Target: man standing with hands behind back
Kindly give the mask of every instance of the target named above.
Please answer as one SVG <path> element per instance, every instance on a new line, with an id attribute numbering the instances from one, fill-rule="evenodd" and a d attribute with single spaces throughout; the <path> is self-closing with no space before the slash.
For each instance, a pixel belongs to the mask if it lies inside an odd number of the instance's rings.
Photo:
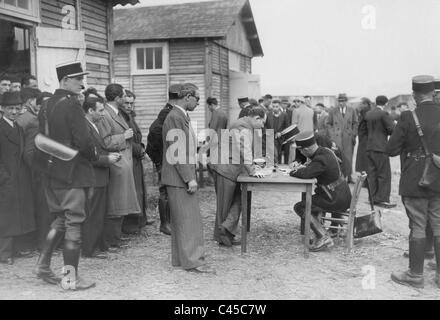
<path id="1" fill-rule="evenodd" d="M 171 247 L 172 263 L 173 267 L 181 267 L 187 271 L 199 273 L 216 273 L 213 269 L 205 264 L 204 253 L 204 245 L 203 224 L 197 192 L 195 156 L 196 148 L 196 137 L 187 111 L 192 111 L 198 106 L 200 97 L 196 86 L 188 83 L 179 86 L 175 91 L 176 99 L 175 104 L 165 120 L 162 133 L 163 141 L 162 182 L 167 188 L 170 209 L 171 223 L 171 234 L 172 242 Z M 178 159 L 174 159 L 176 145 L 178 149 Z M 175 135 L 178 135 L 178 139 L 175 143 Z"/>

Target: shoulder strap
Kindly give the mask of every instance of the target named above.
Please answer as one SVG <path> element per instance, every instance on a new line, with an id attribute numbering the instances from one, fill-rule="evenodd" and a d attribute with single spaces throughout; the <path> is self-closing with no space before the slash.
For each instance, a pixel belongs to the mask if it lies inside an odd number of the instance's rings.
<path id="1" fill-rule="evenodd" d="M 48 105 L 48 100 L 46 100 L 45 107 L 43 110 L 44 110 L 43 115 L 45 122 L 45 134 L 48 138 L 49 136 L 49 127 L 48 120 L 50 115 L 52 114 L 54 110 L 52 110 L 51 114 L 49 115 L 48 115 L 47 111 Z M 67 97 L 63 97 L 58 101 L 56 102 L 53 108 L 54 109 L 58 104 L 67 99 L 65 98 Z"/>
<path id="2" fill-rule="evenodd" d="M 417 115 L 415 110 L 414 110 L 412 111 L 411 111 L 416 125 L 417 131 L 418 134 L 421 140 L 423 148 L 424 148 L 426 155 L 429 155 L 430 153 L 430 152 L 425 139 L 424 136 L 424 132 L 423 134 L 422 128 L 420 124 L 419 119 Z"/>
<path id="3" fill-rule="evenodd" d="M 344 176 L 342 174 L 340 165 L 339 160 L 335 153 L 332 149 L 324 147 L 326 148 L 323 149 L 325 149 L 329 151 L 330 151 L 330 152 L 335 159 L 338 165 L 339 177 L 340 177 Z"/>

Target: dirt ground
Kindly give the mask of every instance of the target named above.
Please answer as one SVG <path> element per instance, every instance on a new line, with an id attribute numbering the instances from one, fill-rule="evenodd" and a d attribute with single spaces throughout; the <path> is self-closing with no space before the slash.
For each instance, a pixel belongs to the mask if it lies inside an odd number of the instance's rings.
<path id="1" fill-rule="evenodd" d="M 158 187 L 152 185 L 154 179 L 151 166 L 147 171 L 149 214 L 157 222 L 153 225 L 146 227 L 141 236 L 131 237 L 128 248 L 110 255 L 110 260 L 82 259 L 80 263 L 80 273 L 97 282 L 96 288 L 83 292 L 66 292 L 59 287 L 48 285 L 35 278 L 32 272 L 37 258 L 18 259 L 13 266 L 0 265 L 0 299 L 143 299 L 160 300 L 183 299 L 225 299 L 232 300 L 271 299 L 440 299 L 440 290 L 434 285 L 434 271 L 425 268 L 425 289 L 419 290 L 395 284 L 390 279 L 390 272 L 406 269 L 408 262 L 402 255 L 407 247 L 408 221 L 397 193 L 397 187 L 399 176 L 398 159 L 393 159 L 393 201 L 399 204 L 396 209 L 383 211 L 384 233 L 357 241 L 351 254 L 345 254 L 343 242 L 337 245 L 328 252 L 311 253 L 309 260 L 304 259 L 299 228 L 299 219 L 292 211 L 292 205 L 300 199 L 298 194 L 258 193 L 254 195 L 251 229 L 248 238 L 248 253 L 241 255 L 240 247 L 229 248 L 219 247 L 212 238 L 215 215 L 215 193 L 211 184 L 200 191 L 201 212 L 204 220 L 205 244 L 208 262 L 217 269 L 217 275 L 197 275 L 170 266 L 170 238 L 158 232 L 159 220 L 155 205 L 158 195 Z M 369 287 L 363 286 L 366 266 L 374 269 Z M 366 189 L 363 189 L 359 205 L 360 211 L 368 209 Z M 59 252 L 54 258 L 53 269 L 60 273 L 62 266 L 62 258 Z"/>

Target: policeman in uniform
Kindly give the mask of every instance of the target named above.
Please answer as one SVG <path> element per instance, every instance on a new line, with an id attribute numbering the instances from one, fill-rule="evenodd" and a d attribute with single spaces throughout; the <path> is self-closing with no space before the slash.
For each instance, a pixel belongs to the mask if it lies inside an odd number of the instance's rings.
<path id="1" fill-rule="evenodd" d="M 437 265 L 435 282 L 440 289 L 440 187 L 431 189 L 420 187 L 418 183 L 423 174 L 426 155 L 417 129 L 414 117 L 410 110 L 402 113 L 399 121 L 387 145 L 386 151 L 389 156 L 402 155 L 402 170 L 399 191 L 409 219 L 410 232 L 409 239 L 409 270 L 402 273 L 392 273 L 391 279 L 397 283 L 420 288 L 424 288 L 424 279 L 423 275 L 426 243 L 426 227 L 429 222 L 434 238 L 434 248 Z M 440 154 L 440 129 L 438 125 L 440 121 L 440 105 L 433 101 L 435 88 L 433 76 L 417 76 L 412 79 L 413 95 L 417 104 L 416 113 L 423 131 L 424 138 L 430 152 L 436 154 Z"/>
<path id="2" fill-rule="evenodd" d="M 312 197 L 312 206 L 311 227 L 316 236 L 315 240 L 310 250 L 317 252 L 333 246 L 333 241 L 317 218 L 319 214 L 327 212 L 344 212 L 349 208 L 351 200 L 351 193 L 347 183 L 343 177 L 341 171 L 337 158 L 331 149 L 318 146 L 313 131 L 299 133 L 296 140 L 297 149 L 306 157 L 310 159 L 306 165 L 302 165 L 291 171 L 290 176 L 302 179 L 317 179 L 317 186 L 315 193 Z M 303 220 L 305 211 L 305 197 L 303 193 L 302 201 L 294 205 L 294 210 Z"/>
<path id="3" fill-rule="evenodd" d="M 60 86 L 49 100 L 47 104 L 47 109 L 39 114 L 40 133 L 46 134 L 46 118 L 48 123 L 48 137 L 79 152 L 72 161 L 63 161 L 53 157 L 49 172 L 46 196 L 50 212 L 55 214 L 56 218 L 52 225 L 45 242 L 35 270 L 37 277 L 51 284 L 58 284 L 62 280 L 49 268 L 53 251 L 59 242 L 64 239 L 63 255 L 64 263 L 63 271 L 64 275 L 63 289 L 82 290 L 94 287 L 95 283 L 86 281 L 78 276 L 78 266 L 80 257 L 81 241 L 81 227 L 86 218 L 86 209 L 95 181 L 94 172 L 91 161 L 98 160 L 98 155 L 90 135 L 84 112 L 78 99 L 78 95 L 84 87 L 83 82 L 83 76 L 88 73 L 83 71 L 80 61 L 57 66 L 56 70 Z"/>

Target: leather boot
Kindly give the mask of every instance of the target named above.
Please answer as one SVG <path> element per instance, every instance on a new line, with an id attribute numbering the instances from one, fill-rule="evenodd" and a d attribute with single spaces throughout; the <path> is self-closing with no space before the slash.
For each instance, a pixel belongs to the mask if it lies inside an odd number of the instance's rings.
<path id="1" fill-rule="evenodd" d="M 53 272 L 50 267 L 52 255 L 54 250 L 56 249 L 60 242 L 64 237 L 64 233 L 60 232 L 55 229 L 51 229 L 48 234 L 39 257 L 36 267 L 34 271 L 37 277 L 43 280 L 48 283 L 56 285 L 61 282 L 61 278 L 57 276 Z"/>
<path id="2" fill-rule="evenodd" d="M 168 203 L 168 200 L 163 199 L 159 197 L 159 212 L 161 224 L 160 225 L 160 232 L 161 232 L 167 235 L 171 235 L 170 220 L 170 211 Z"/>
<path id="3" fill-rule="evenodd" d="M 78 269 L 81 248 L 80 243 L 73 241 L 69 240 L 65 240 L 63 252 L 63 256 L 65 269 L 64 270 L 65 272 L 62 284 L 63 289 L 67 290 L 71 290 L 75 291 L 84 290 L 95 287 L 96 283 L 88 281 L 80 277 L 79 278 Z"/>
<path id="4" fill-rule="evenodd" d="M 426 235 L 425 254 L 425 259 L 432 259 L 435 257 L 434 248 L 434 238 L 432 230 L 430 225 L 428 221 L 428 224 L 426 230 Z"/>
<path id="5" fill-rule="evenodd" d="M 395 282 L 404 285 L 411 286 L 417 288 L 424 288 L 424 277 L 423 277 L 426 239 L 421 239 L 411 239 L 409 243 L 409 270 L 405 272 L 401 273 L 391 273 L 391 279 Z"/>
<path id="6" fill-rule="evenodd" d="M 437 285 L 439 289 L 440 287 L 440 237 L 434 237 L 434 247 L 436 259 L 436 271 L 435 282 Z"/>

